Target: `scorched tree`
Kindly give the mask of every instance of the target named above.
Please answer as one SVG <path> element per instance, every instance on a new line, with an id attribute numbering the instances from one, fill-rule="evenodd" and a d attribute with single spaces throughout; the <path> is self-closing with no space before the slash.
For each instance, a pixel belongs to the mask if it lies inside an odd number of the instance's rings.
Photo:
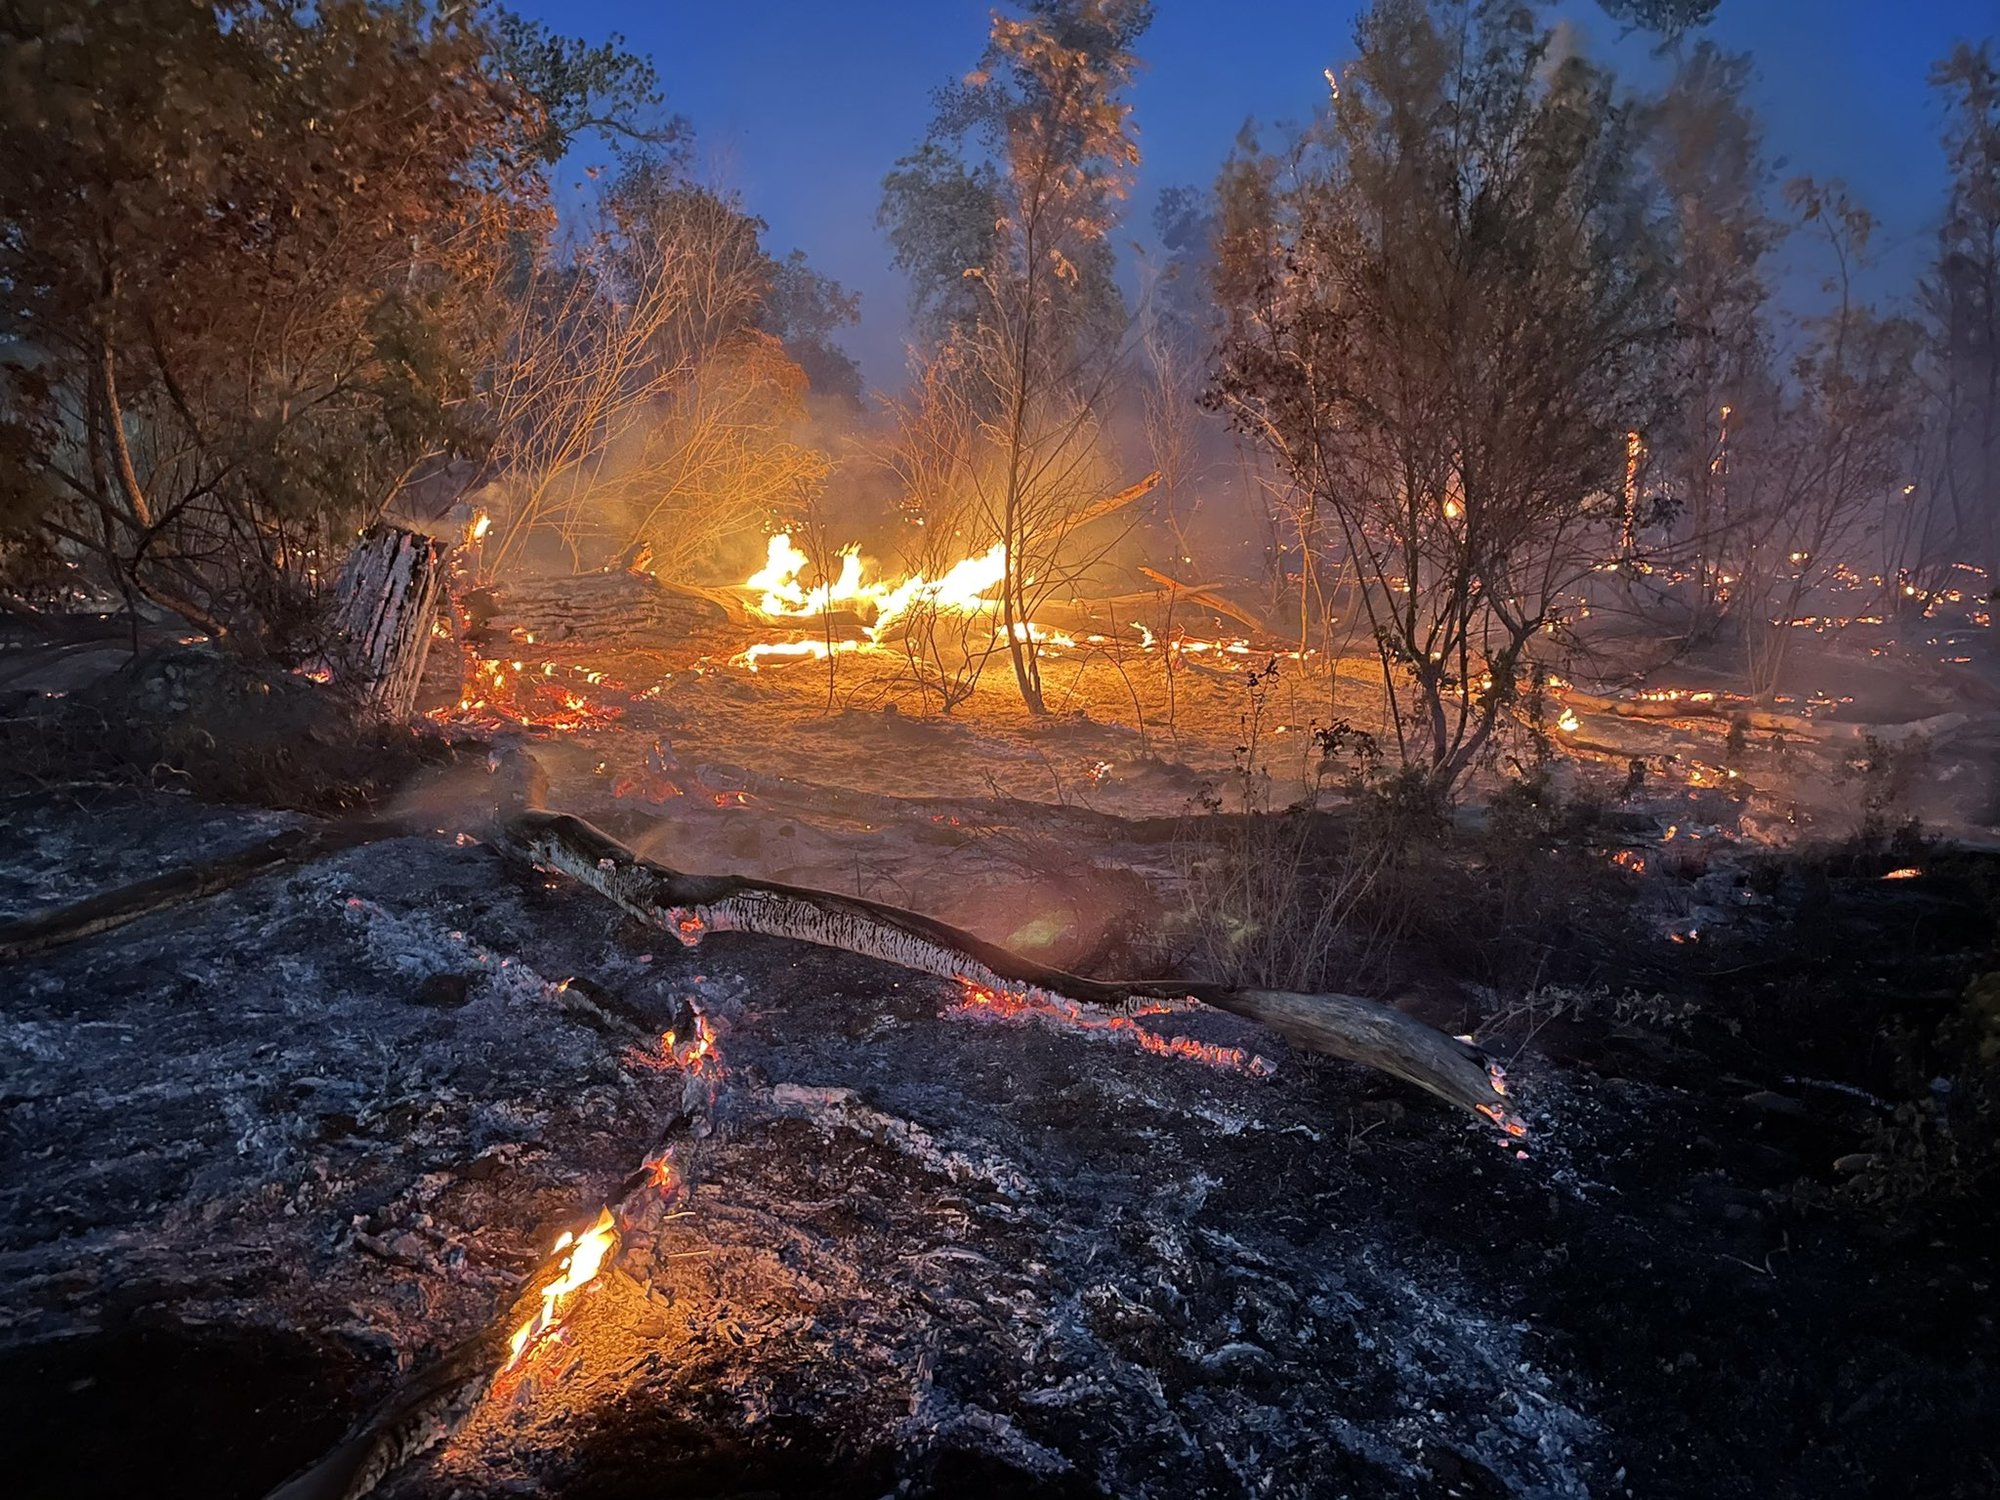
<path id="1" fill-rule="evenodd" d="M 1559 57 L 1527 7 L 1495 0 L 1382 0 L 1359 23 L 1359 54 L 1344 73 L 1329 112 L 1282 157 L 1240 151 L 1225 172 L 1219 290 L 1229 322 L 1212 398 L 1336 524 L 1358 576 L 1353 605 L 1373 629 L 1402 760 L 1443 796 L 1483 754 L 1532 670 L 1531 643 L 1560 626 L 1563 601 L 1615 546 L 1628 433 L 1647 426 L 1666 329 L 1661 254 L 1639 174 L 1635 112 L 1614 99 L 1608 76 L 1578 56 Z"/>

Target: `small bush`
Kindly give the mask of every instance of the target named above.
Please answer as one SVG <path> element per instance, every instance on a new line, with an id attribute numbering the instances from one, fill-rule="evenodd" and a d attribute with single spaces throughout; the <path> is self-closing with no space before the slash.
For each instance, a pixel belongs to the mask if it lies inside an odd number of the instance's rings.
<path id="1" fill-rule="evenodd" d="M 1343 723 L 1314 729 L 1306 796 L 1285 809 L 1270 808 L 1270 780 L 1255 760 L 1262 704 L 1255 686 L 1228 797 L 1211 791 L 1181 840 L 1181 901 L 1167 922 L 1167 937 L 1181 957 L 1219 981 L 1305 991 L 1376 990 L 1443 970 L 1453 977 L 1518 987 L 1544 977 L 1592 979 L 1604 958 L 1630 948 L 1616 938 L 1630 887 L 1584 840 L 1600 812 L 1594 800 L 1559 798 L 1545 767 L 1531 770 L 1496 797 L 1481 828 L 1461 828 L 1421 771 L 1389 769 L 1373 738 Z"/>

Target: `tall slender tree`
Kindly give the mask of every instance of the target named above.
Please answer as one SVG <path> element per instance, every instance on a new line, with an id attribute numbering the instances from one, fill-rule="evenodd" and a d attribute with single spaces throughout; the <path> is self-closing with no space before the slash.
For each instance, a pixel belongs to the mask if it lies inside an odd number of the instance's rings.
<path id="1" fill-rule="evenodd" d="M 1680 521 L 1679 538 L 1694 574 L 1693 637 L 1712 629 L 1718 619 L 1731 532 L 1743 523 L 1730 504 L 1729 444 L 1732 418 L 1740 431 L 1750 414 L 1743 409 L 1755 390 L 1769 389 L 1770 332 L 1765 264 L 1786 231 L 1766 206 L 1771 184 L 1757 122 L 1745 100 L 1751 62 L 1703 43 L 1682 63 L 1652 113 L 1647 145 L 1672 240 L 1671 294 L 1677 326 L 1668 373 L 1671 409 L 1656 431 L 1645 434 L 1655 470 L 1664 480 Z"/>
<path id="2" fill-rule="evenodd" d="M 1990 585 L 2000 586 L 2000 74 L 1991 43 L 1961 44 L 1933 69 L 1932 80 L 1947 106 L 1946 147 L 1952 178 L 1934 264 L 1923 291 L 1929 325 L 1935 459 L 1926 478 L 1954 548 L 1986 568 Z"/>
<path id="3" fill-rule="evenodd" d="M 1103 483 L 1098 422 L 1127 319 L 1113 279 L 1109 234 L 1140 158 L 1124 93 L 1138 63 L 1133 47 L 1151 19 L 1147 0 L 1033 0 L 1016 15 L 995 14 L 986 54 L 962 84 L 942 91 L 930 135 L 886 179 L 882 215 L 927 331 L 931 353 L 972 384 L 964 408 L 981 426 L 972 475 L 987 528 L 1006 550 L 1000 622 L 1022 699 L 1035 715 L 1046 712 L 1031 618 L 1039 602 L 1075 575 L 1074 542 Z"/>

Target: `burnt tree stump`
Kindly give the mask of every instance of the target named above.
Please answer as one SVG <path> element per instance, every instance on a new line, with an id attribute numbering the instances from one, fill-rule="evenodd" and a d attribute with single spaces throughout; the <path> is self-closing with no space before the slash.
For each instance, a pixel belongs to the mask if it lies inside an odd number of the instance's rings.
<path id="1" fill-rule="evenodd" d="M 333 663 L 336 676 L 370 708 L 390 718 L 406 718 L 412 713 L 428 654 L 444 582 L 446 545 L 433 537 L 400 527 L 379 525 L 367 532 L 351 553 L 337 584 L 332 622 L 337 642 Z"/>

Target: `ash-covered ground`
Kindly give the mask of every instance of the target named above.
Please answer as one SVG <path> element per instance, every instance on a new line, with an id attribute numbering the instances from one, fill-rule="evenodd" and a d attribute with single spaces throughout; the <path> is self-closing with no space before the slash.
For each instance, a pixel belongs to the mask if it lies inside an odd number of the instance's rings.
<path id="1" fill-rule="evenodd" d="M 1274 1074 L 1155 1055 L 1124 1036 L 981 1018 L 951 984 L 776 939 L 718 935 L 694 951 L 478 841 L 508 741 L 527 740 L 558 806 L 680 869 L 736 871 L 904 903 L 1051 962 L 1103 974 L 1188 961 L 1162 934 L 1189 903 L 1210 829 L 1293 796 L 1312 710 L 1299 667 L 1190 674 L 1172 733 L 1120 723 L 1110 663 L 1084 711 L 1035 726 L 993 702 L 938 720 L 859 695 L 828 709 L 806 666 L 752 676 L 696 645 L 677 654 L 529 673 L 558 690 L 448 717 L 457 743 L 328 735 L 315 686 L 290 675 L 248 681 L 184 651 L 33 707 L 0 802 L 0 921 L 244 848 L 334 807 L 393 813 L 411 830 L 0 968 L 0 1396 L 11 1423 L 10 1480 L 28 1494 L 262 1496 L 470 1334 L 508 1318 L 559 1232 L 580 1230 L 665 1145 L 694 1189 L 672 1212 L 627 1225 L 618 1259 L 449 1442 L 389 1479 L 389 1496 L 755 1494 L 1986 1496 L 2000 1486 L 1993 1202 L 1967 1192 L 1970 1102 L 1932 1086 L 1946 1036 L 1999 965 L 2000 861 L 1978 849 L 1991 817 L 1960 818 L 1956 848 L 1903 839 L 1812 855 L 1783 841 L 1981 805 L 1994 716 L 1869 766 L 1847 744 L 1586 713 L 1553 795 L 1643 755 L 1645 780 L 1485 845 L 1481 798 L 1462 815 L 1463 862 L 1378 988 L 1505 1059 L 1532 1130 L 1527 1154 L 1393 1080 L 1305 1054 L 1217 1012 L 1150 1016 L 1144 1025 L 1270 1058 Z M 1929 723 L 1943 699 L 1914 687 L 1874 718 Z M 701 1067 L 673 1066 L 659 1040 L 716 1028 Z"/>
<path id="2" fill-rule="evenodd" d="M 1733 932 L 1706 938 L 1700 1025 L 1578 1015 L 1501 1033 L 1533 1132 L 1527 1156 L 1396 1082 L 1305 1055 L 1225 1015 L 1161 1015 L 1146 1024 L 1270 1055 L 1274 1076 L 1149 1054 L 1125 1040 L 967 1016 L 953 987 L 865 960 L 769 939 L 718 935 L 694 951 L 457 833 L 434 791 L 437 831 L 371 844 L 8 966 L 0 1030 L 6 1121 L 0 1147 L 0 1372 L 19 1494 L 257 1496 L 309 1461 L 430 1359 L 503 1313 L 558 1232 L 581 1227 L 663 1143 L 696 1185 L 683 1209 L 627 1236 L 617 1268 L 580 1299 L 563 1334 L 496 1385 L 455 1440 L 391 1479 L 385 1494 L 712 1495 L 1983 1495 L 1998 1483 L 1991 1204 L 1883 1217 L 1829 1199 L 1879 1111 L 1855 1091 L 1886 1087 L 1859 1032 L 1979 971 L 1991 956 L 1991 868 L 1978 856 L 1936 857 L 1922 879 L 1747 877 Z M 103 791 L 9 801 L 0 882 L 19 913 L 265 837 L 276 815 Z M 696 1072 L 664 1066 L 652 1039 L 699 1013 L 717 1029 L 717 1053 Z M 673 859 L 674 808 L 659 807 L 651 847 Z M 1843 944 L 1823 962 L 1805 948 L 1823 930 Z"/>

